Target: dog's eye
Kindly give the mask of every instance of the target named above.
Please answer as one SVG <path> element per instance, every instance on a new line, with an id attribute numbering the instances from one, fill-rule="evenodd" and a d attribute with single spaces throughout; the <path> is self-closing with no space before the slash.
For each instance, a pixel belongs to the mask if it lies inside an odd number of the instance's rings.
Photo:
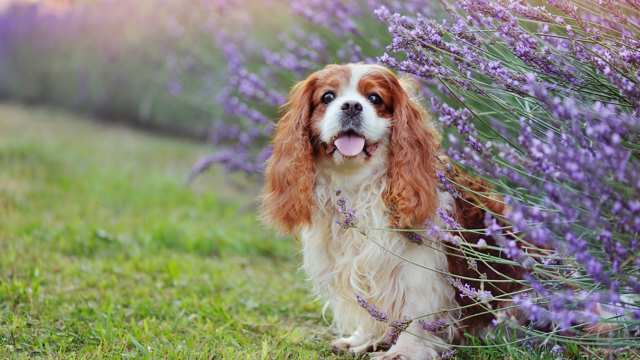
<path id="1" fill-rule="evenodd" d="M 336 97 L 335 93 L 332 91 L 328 91 L 323 94 L 321 99 L 324 104 L 328 104 L 333 101 Z"/>
<path id="2" fill-rule="evenodd" d="M 368 99 L 372 104 L 377 105 L 382 103 L 382 99 L 378 94 L 374 93 L 368 95 Z"/>

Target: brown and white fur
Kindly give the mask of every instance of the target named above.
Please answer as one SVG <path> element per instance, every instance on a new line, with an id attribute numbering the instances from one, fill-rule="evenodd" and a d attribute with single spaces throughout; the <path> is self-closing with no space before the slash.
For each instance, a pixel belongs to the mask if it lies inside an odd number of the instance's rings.
<path id="1" fill-rule="evenodd" d="M 341 337 L 332 343 L 334 348 L 355 353 L 378 349 L 388 325 L 375 320 L 357 303 L 356 294 L 386 314 L 390 320 L 402 320 L 432 314 L 424 320 L 444 317 L 451 325 L 446 333 L 438 337 L 419 328 L 419 323 L 414 321 L 389 349 L 374 355 L 381 359 L 416 359 L 435 358 L 448 347 L 463 325 L 457 320 L 466 315 L 457 310 L 462 301 L 444 275 L 451 270 L 462 272 L 469 270 L 444 251 L 444 244 L 435 239 L 427 239 L 422 245 L 407 240 L 406 233 L 388 229 L 422 228 L 427 221 L 439 222 L 436 209 L 441 208 L 453 214 L 464 224 L 465 205 L 439 189 L 436 174 L 438 166 L 439 136 L 428 120 L 427 114 L 411 96 L 409 86 L 388 69 L 378 65 L 349 64 L 329 66 L 312 74 L 293 88 L 275 133 L 272 155 L 267 164 L 262 211 L 267 222 L 284 232 L 299 235 L 303 249 L 303 266 L 317 293 L 332 311 L 335 329 Z M 336 206 L 339 197 L 347 199 L 357 218 L 357 229 L 341 226 L 342 217 Z M 366 140 L 360 152 L 344 155 L 337 142 L 341 136 L 359 136 Z"/>

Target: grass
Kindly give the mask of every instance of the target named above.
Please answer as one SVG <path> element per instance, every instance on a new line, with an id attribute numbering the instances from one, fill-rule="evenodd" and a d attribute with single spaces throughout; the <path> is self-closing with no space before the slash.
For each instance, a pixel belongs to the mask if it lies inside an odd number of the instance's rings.
<path id="1" fill-rule="evenodd" d="M 217 174 L 207 175 L 190 188 L 183 184 L 191 163 L 209 150 L 202 145 L 147 135 L 120 128 L 74 118 L 64 113 L 3 105 L 0 111 L 0 358 L 44 357 L 51 358 L 239 358 L 332 358 L 327 345 L 330 335 L 321 316 L 321 304 L 313 300 L 298 269 L 297 249 L 293 241 L 276 237 L 257 222 L 246 190 L 226 185 Z"/>
<path id="2" fill-rule="evenodd" d="M 210 149 L 202 145 L 146 134 L 46 109 L 27 108 L 3 104 L 0 108 L 0 358 L 84 358 L 350 359 L 330 353 L 328 344 L 331 337 L 319 303 L 313 299 L 299 269 L 298 247 L 293 240 L 278 238 L 257 221 L 253 210 L 256 188 L 231 186 L 219 174 L 209 173 L 189 187 L 184 182 L 191 163 Z M 460 351 L 457 359 L 557 359 L 548 353 L 521 347 L 496 347 Z M 574 346 L 564 358 L 593 358 Z M 480 339 L 473 339 L 471 345 L 485 345 Z"/>

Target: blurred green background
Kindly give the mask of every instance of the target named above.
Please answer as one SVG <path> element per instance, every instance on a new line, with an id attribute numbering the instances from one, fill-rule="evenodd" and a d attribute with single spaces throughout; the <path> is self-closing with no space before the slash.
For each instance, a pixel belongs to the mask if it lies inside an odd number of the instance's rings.
<path id="1" fill-rule="evenodd" d="M 198 139 L 206 139 L 211 122 L 223 115 L 215 97 L 225 81 L 226 61 L 216 45 L 218 31 L 239 32 L 266 46 L 275 42 L 275 32 L 285 29 L 289 16 L 280 1 L 243 1 L 240 9 L 237 2 L 213 1 L 166 1 L 48 0 L 44 1 L 3 1 L 0 17 L 0 99 L 36 105 L 49 104 L 93 115 L 103 120 L 123 122 L 146 128 Z M 268 12 L 270 16 L 255 16 Z"/>

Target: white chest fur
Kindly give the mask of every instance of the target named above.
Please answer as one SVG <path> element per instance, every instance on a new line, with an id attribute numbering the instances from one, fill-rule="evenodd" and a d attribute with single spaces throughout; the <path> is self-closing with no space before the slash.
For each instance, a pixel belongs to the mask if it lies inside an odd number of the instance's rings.
<path id="1" fill-rule="evenodd" d="M 382 197 L 386 184 L 385 166 L 369 166 L 364 170 L 338 172 L 332 170 L 319 171 L 315 191 L 317 209 L 314 213 L 311 225 L 301 231 L 303 250 L 303 267 L 312 282 L 317 293 L 333 311 L 335 329 L 342 334 L 352 333 L 365 327 L 373 339 L 383 337 L 387 325 L 374 319 L 356 303 L 356 295 L 360 295 L 386 314 L 390 320 L 407 319 L 456 307 L 453 291 L 443 275 L 447 270 L 447 261 L 441 243 L 427 240 L 423 245 L 412 243 L 400 232 L 389 229 L 388 211 Z M 340 223 L 344 220 L 336 205 L 339 198 L 345 198 L 346 206 L 355 210 L 356 228 L 346 228 Z M 452 200 L 448 193 L 440 194 L 441 207 L 451 207 Z M 451 321 L 455 321 L 455 316 L 451 316 Z"/>

